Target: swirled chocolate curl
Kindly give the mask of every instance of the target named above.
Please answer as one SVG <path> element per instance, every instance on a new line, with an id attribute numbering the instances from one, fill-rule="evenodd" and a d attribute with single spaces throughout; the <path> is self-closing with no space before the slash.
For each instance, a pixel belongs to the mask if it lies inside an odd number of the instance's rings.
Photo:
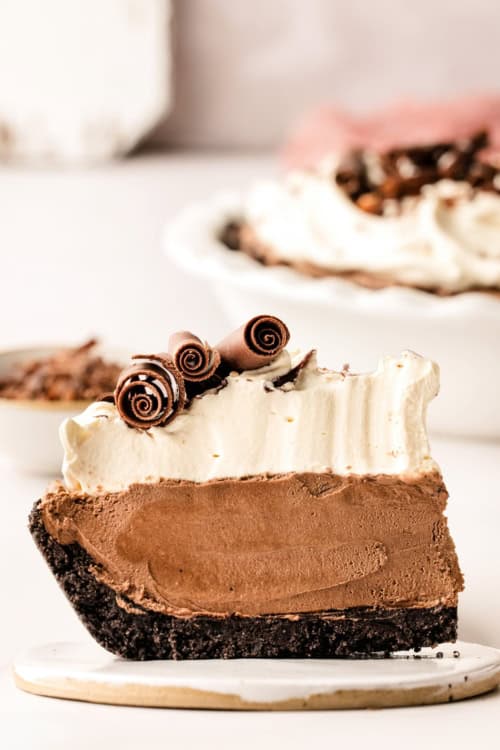
<path id="1" fill-rule="evenodd" d="M 231 369 L 242 371 L 259 368 L 269 363 L 277 357 L 287 345 L 290 335 L 287 326 L 278 318 L 268 315 L 261 315 L 253 318 L 228 336 L 216 347 L 225 366 Z"/>
<path id="2" fill-rule="evenodd" d="M 156 355 L 137 355 L 132 358 L 138 361 L 121 372 L 114 393 L 116 406 L 121 417 L 130 427 L 146 430 L 152 427 L 165 425 L 174 419 L 183 408 L 186 400 L 186 394 L 183 379 L 169 354 L 160 354 Z"/>
<path id="3" fill-rule="evenodd" d="M 169 340 L 168 346 L 168 350 L 176 367 L 188 383 L 200 383 L 212 377 L 220 363 L 220 356 L 218 352 L 189 331 L 180 331 L 172 335 Z"/>

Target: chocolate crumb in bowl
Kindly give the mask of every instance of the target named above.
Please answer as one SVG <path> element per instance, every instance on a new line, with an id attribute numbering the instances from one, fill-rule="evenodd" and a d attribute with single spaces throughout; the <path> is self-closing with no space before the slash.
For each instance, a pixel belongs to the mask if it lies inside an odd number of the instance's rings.
<path id="1" fill-rule="evenodd" d="M 57 401 L 94 400 L 99 398 L 102 394 L 113 390 L 121 368 L 119 364 L 107 361 L 100 355 L 96 353 L 97 339 L 90 339 L 82 345 L 74 348 L 63 349 L 49 356 L 17 364 L 8 375 L 0 379 L 0 397 L 15 400 L 40 400 Z"/>

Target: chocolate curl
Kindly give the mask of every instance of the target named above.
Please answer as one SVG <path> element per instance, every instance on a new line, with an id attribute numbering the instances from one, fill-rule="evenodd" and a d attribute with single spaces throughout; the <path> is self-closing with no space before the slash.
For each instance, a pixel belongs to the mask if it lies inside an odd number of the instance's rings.
<path id="1" fill-rule="evenodd" d="M 116 406 L 121 417 L 130 427 L 146 430 L 155 426 L 164 426 L 175 418 L 184 407 L 186 396 L 182 375 L 176 368 L 170 355 L 162 353 L 157 355 L 135 355 L 132 359 L 139 360 L 121 372 L 119 377 L 114 394 Z"/>
<path id="2" fill-rule="evenodd" d="M 168 350 L 172 357 L 176 367 L 188 383 L 199 383 L 207 380 L 213 376 L 220 363 L 220 356 L 218 352 L 189 331 L 180 331 L 172 335 L 169 340 Z"/>
<path id="3" fill-rule="evenodd" d="M 261 315 L 253 318 L 228 336 L 216 347 L 225 366 L 238 371 L 255 369 L 268 364 L 278 356 L 288 343 L 290 336 L 287 326 L 279 319 L 273 316 Z"/>

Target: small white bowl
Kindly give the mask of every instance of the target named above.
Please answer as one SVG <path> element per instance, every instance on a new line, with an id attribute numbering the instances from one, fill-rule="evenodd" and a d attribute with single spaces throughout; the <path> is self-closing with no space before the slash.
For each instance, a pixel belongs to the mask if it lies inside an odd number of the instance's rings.
<path id="1" fill-rule="evenodd" d="M 61 471 L 63 452 L 58 433 L 59 426 L 63 420 L 80 412 L 92 402 L 85 400 L 58 401 L 0 398 L 0 452 L 9 458 L 18 469 L 28 473 L 44 475 L 59 475 Z M 0 352 L 0 378 L 6 375 L 16 364 L 47 357 L 61 350 L 62 346 L 45 346 L 36 348 L 11 350 Z"/>
<path id="2" fill-rule="evenodd" d="M 165 250 L 170 259 L 188 272 L 209 280 L 231 323 L 236 326 L 249 317 L 262 312 L 272 313 L 284 318 L 291 330 L 294 343 L 303 348 L 318 347 L 321 364 L 339 368 L 347 361 L 355 371 L 373 369 L 382 354 L 396 354 L 405 349 L 412 349 L 440 363 L 442 392 L 430 408 L 429 425 L 435 431 L 453 435 L 500 438 L 500 298 L 482 292 L 468 292 L 445 298 L 417 290 L 398 287 L 370 290 L 339 278 L 312 279 L 286 267 L 266 267 L 242 253 L 229 250 L 217 239 L 221 230 L 229 220 L 238 220 L 243 210 L 243 196 L 231 191 L 188 208 L 168 226 L 165 235 Z"/>

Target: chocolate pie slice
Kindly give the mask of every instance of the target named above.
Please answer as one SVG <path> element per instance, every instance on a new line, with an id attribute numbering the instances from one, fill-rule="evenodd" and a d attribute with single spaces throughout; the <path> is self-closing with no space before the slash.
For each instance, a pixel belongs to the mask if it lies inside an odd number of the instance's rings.
<path id="1" fill-rule="evenodd" d="M 318 368 L 315 351 L 293 357 L 287 350 L 288 328 L 273 316 L 257 316 L 213 348 L 185 330 L 173 336 L 165 353 L 138 357 L 118 378 L 113 400 L 97 402 L 60 427 L 65 452 L 64 481 L 50 488 L 34 507 L 30 519 L 31 534 L 69 600 L 95 640 L 114 654 L 133 660 L 262 657 L 324 658 L 378 655 L 456 640 L 457 596 L 464 585 L 444 513 L 448 495 L 439 470 L 430 455 L 425 426 L 426 405 L 438 392 L 438 366 L 411 352 L 382 359 L 375 371 L 361 375 Z"/>

